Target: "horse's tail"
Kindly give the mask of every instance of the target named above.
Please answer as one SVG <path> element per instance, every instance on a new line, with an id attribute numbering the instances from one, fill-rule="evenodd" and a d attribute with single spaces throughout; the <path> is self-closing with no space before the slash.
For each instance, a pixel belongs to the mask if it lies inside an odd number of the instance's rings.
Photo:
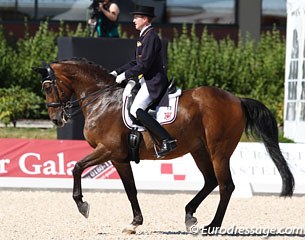
<path id="1" fill-rule="evenodd" d="M 254 136 L 259 137 L 263 142 L 268 153 L 275 164 L 279 172 L 282 179 L 282 189 L 281 196 L 292 196 L 294 188 L 294 178 L 292 174 L 284 157 L 281 152 L 278 141 L 278 133 L 277 122 L 275 118 L 269 109 L 262 103 L 256 100 L 247 98 L 242 98 L 241 102 L 244 108 L 246 117 L 246 124 L 245 131 L 248 136 L 249 132 Z"/>

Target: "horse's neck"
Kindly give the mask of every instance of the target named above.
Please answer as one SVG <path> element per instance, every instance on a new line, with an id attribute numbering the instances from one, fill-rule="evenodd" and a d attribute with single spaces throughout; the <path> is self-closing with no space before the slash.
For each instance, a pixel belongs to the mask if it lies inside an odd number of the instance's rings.
<path id="1" fill-rule="evenodd" d="M 72 81 L 71 85 L 75 95 L 79 102 L 84 114 L 87 115 L 93 111 L 97 114 L 102 114 L 107 111 L 108 108 L 112 108 L 119 109 L 122 105 L 122 88 L 121 91 L 118 87 L 113 85 L 114 81 L 106 72 L 98 72 L 97 73 L 98 69 L 85 68 L 82 70 L 83 74 L 79 74 L 75 75 Z M 92 69 L 89 72 L 88 69 Z"/>
<path id="2" fill-rule="evenodd" d="M 76 95 L 76 97 L 80 99 L 81 98 L 86 98 L 91 95 L 95 92 L 99 90 L 100 89 L 97 84 L 93 84 L 86 87 L 80 86 L 73 86 L 73 90 L 75 95 Z"/>
<path id="3" fill-rule="evenodd" d="M 72 87 L 74 92 L 78 99 L 79 98 L 83 98 L 89 95 L 92 95 L 92 93 L 100 90 L 101 89 L 106 88 L 108 84 L 103 82 L 96 82 L 94 78 L 95 77 L 86 76 L 82 76 L 82 75 L 78 77 L 79 78 L 73 80 L 72 83 Z"/>
<path id="4" fill-rule="evenodd" d="M 81 107 L 86 119 L 86 115 L 95 114 L 101 116 L 105 113 L 107 114 L 110 108 L 114 113 L 121 112 L 122 102 L 122 95 L 123 89 L 120 89 L 110 84 L 100 83 L 92 83 L 88 84 L 86 88 L 78 86 L 74 86 L 74 91 L 77 99 L 82 100 L 79 103 Z"/>

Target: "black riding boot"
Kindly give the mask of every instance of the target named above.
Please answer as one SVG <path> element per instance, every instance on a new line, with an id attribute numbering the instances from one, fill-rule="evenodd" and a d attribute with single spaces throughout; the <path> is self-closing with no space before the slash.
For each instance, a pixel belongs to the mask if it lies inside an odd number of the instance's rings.
<path id="1" fill-rule="evenodd" d="M 162 141 L 161 149 L 158 151 L 158 155 L 162 157 L 163 156 L 164 156 L 171 151 L 176 148 L 177 144 L 176 145 L 176 140 L 172 138 L 166 130 L 152 117 L 145 111 L 141 109 L 138 109 L 136 113 L 137 117 L 137 118 L 145 127 L 149 131 L 154 135 L 161 139 Z"/>

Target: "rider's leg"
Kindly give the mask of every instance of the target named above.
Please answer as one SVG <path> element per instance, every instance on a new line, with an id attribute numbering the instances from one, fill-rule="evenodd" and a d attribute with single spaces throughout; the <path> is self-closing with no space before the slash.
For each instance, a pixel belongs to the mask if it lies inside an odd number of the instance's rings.
<path id="1" fill-rule="evenodd" d="M 164 156 L 175 148 L 176 148 L 176 140 L 174 140 L 166 130 L 152 117 L 145 111 L 143 109 L 139 108 L 136 113 L 138 119 L 152 134 L 156 136 L 163 141 L 160 150 L 158 151 L 158 155 L 160 156 Z"/>
<path id="2" fill-rule="evenodd" d="M 152 100 L 147 89 L 146 83 L 143 80 L 141 83 L 141 87 L 138 93 L 135 98 L 133 103 L 131 107 L 130 113 L 135 117 L 153 134 L 157 137 L 162 140 L 162 143 L 161 148 L 158 152 L 159 156 L 163 156 L 167 154 L 169 152 L 176 148 L 176 140 L 174 140 L 164 128 L 152 117 L 145 111 L 149 105 L 152 101 Z"/>

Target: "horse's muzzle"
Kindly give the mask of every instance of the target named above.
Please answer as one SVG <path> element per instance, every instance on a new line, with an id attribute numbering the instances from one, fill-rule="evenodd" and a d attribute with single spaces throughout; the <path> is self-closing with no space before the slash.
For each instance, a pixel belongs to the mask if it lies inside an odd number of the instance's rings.
<path id="1" fill-rule="evenodd" d="M 54 122 L 52 123 L 58 127 L 63 127 L 67 121 L 66 121 L 64 117 L 64 113 L 61 111 L 59 112 L 55 115 L 56 116 L 51 117 L 51 121 Z"/>
<path id="2" fill-rule="evenodd" d="M 63 127 L 64 126 L 64 122 L 60 119 L 52 119 L 53 124 L 54 124 L 58 127 Z"/>

